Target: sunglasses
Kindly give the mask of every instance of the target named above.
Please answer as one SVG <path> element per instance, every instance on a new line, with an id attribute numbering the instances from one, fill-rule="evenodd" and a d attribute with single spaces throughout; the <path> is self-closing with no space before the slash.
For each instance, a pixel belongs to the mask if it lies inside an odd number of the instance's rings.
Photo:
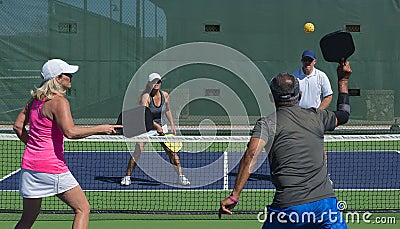
<path id="1" fill-rule="evenodd" d="M 70 78 L 72 78 L 74 76 L 70 73 L 62 73 L 62 75 L 64 75 Z"/>
<path id="2" fill-rule="evenodd" d="M 305 57 L 300 60 L 303 62 L 311 62 L 315 59 L 313 59 L 309 57 Z"/>
<path id="3" fill-rule="evenodd" d="M 162 80 L 159 80 L 155 83 L 157 84 L 161 84 L 162 82 Z"/>

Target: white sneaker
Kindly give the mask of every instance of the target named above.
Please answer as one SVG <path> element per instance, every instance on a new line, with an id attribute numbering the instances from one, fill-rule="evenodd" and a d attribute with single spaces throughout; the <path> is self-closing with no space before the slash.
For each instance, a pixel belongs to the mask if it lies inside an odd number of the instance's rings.
<path id="1" fill-rule="evenodd" d="M 183 175 L 180 175 L 178 181 L 179 184 L 184 186 L 188 186 L 190 185 L 190 181 Z"/>
<path id="2" fill-rule="evenodd" d="M 128 186 L 132 183 L 131 182 L 130 176 L 126 176 L 122 178 L 121 181 L 121 185 Z"/>

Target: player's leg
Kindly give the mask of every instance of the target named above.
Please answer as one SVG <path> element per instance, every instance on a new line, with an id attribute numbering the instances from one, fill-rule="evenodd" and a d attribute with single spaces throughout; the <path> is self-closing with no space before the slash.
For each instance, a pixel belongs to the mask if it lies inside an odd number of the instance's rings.
<path id="1" fill-rule="evenodd" d="M 133 154 L 128 163 L 127 169 L 126 172 L 126 176 L 130 176 L 131 175 L 133 171 L 136 166 L 136 162 L 139 161 L 141 154 L 144 149 L 144 147 L 145 143 L 137 143 L 135 146 L 135 150 Z"/>
<path id="2" fill-rule="evenodd" d="M 135 150 L 133 154 L 128 163 L 125 176 L 121 179 L 121 185 L 130 185 L 131 183 L 131 181 L 130 177 L 133 172 L 133 171 L 136 166 L 136 162 L 140 160 L 139 159 L 143 150 L 144 150 L 145 143 L 137 143 L 135 146 Z"/>
<path id="3" fill-rule="evenodd" d="M 171 164 L 174 165 L 174 168 L 179 177 L 178 179 L 178 183 L 185 186 L 190 185 L 190 181 L 183 175 L 179 156 L 178 155 L 178 154 L 169 149 L 164 143 L 160 143 L 164 150 L 168 156 Z"/>
<path id="4" fill-rule="evenodd" d="M 88 228 L 89 219 L 90 207 L 89 203 L 83 191 L 79 185 L 63 193 L 57 195 L 59 198 L 73 209 L 75 213 L 75 216 L 72 228 Z"/>
<path id="5" fill-rule="evenodd" d="M 39 215 L 42 201 L 42 198 L 23 198 L 23 210 L 21 218 L 15 227 L 16 229 L 31 228 L 38 216 Z"/>
<path id="6" fill-rule="evenodd" d="M 168 148 L 164 143 L 160 143 L 160 145 L 161 145 L 168 156 L 170 161 L 170 163 L 174 165 L 174 168 L 178 175 L 182 175 L 182 170 L 180 162 L 179 156 Z"/>

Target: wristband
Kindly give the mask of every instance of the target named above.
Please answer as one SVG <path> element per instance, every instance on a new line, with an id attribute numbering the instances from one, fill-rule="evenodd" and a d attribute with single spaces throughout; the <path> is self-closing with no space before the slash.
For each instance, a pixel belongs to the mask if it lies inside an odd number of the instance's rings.
<path id="1" fill-rule="evenodd" d="M 348 93 L 339 93 L 337 100 L 337 110 L 339 111 L 343 111 L 348 113 L 349 114 L 350 114 L 350 110 L 349 97 Z"/>
<path id="2" fill-rule="evenodd" d="M 238 203 L 239 200 L 233 197 L 234 196 L 229 196 L 229 199 L 233 201 L 234 203 Z"/>

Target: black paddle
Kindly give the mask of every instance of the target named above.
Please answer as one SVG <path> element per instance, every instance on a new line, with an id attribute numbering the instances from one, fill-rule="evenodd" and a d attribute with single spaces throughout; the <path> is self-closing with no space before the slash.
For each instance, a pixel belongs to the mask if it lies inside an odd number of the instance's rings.
<path id="1" fill-rule="evenodd" d="M 335 62 L 340 63 L 343 57 L 345 60 L 353 54 L 355 50 L 355 48 L 352 36 L 348 31 L 339 30 L 329 34 L 325 35 L 320 41 L 320 45 L 321 51 L 325 60 L 329 62 Z"/>
<path id="2" fill-rule="evenodd" d="M 116 124 L 124 126 L 121 134 L 128 138 L 140 135 L 147 132 L 153 128 L 153 118 L 149 108 L 145 106 L 139 106 L 134 108 L 121 112 L 119 116 Z"/>

